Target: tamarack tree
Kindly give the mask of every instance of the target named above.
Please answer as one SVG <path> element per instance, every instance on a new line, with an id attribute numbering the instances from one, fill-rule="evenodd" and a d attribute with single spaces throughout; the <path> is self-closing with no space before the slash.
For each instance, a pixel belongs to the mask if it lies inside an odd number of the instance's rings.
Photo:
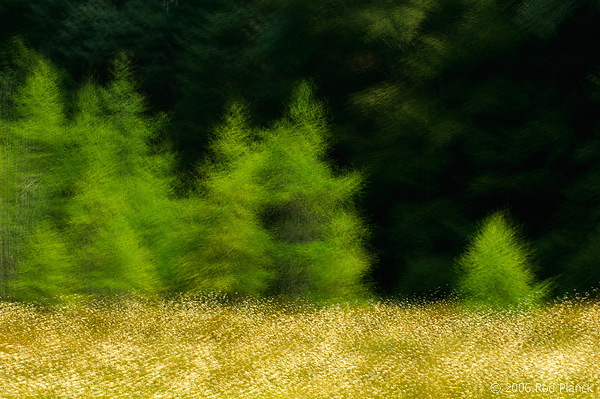
<path id="1" fill-rule="evenodd" d="M 74 195 L 67 207 L 67 223 L 82 271 L 88 278 L 84 292 L 94 294 L 107 294 L 128 292 L 132 290 L 148 293 L 160 292 L 169 282 L 162 280 L 171 258 L 167 238 L 175 220 L 173 216 L 170 197 L 172 156 L 168 152 L 152 143 L 164 122 L 164 116 L 149 117 L 145 114 L 144 99 L 136 90 L 128 58 L 122 54 L 113 63 L 113 79 L 106 89 L 89 85 L 80 90 L 78 105 L 79 113 L 73 125 L 79 142 L 79 164 L 84 165 L 74 185 Z"/>
<path id="2" fill-rule="evenodd" d="M 268 128 L 258 129 L 250 128 L 244 106 L 236 103 L 228 108 L 223 125 L 216 129 L 211 145 L 212 157 L 199 168 L 199 181 L 196 197 L 191 199 L 188 210 L 191 220 L 195 220 L 184 240 L 194 248 L 182 258 L 180 265 L 182 279 L 192 291 L 215 289 L 231 293 L 258 295 L 270 295 L 317 300 L 334 300 L 364 297 L 368 292 L 364 278 L 370 267 L 371 257 L 364 247 L 368 229 L 353 207 L 353 198 L 360 190 L 364 180 L 358 172 L 336 174 L 325 157 L 329 142 L 327 122 L 323 104 L 315 99 L 312 86 L 303 81 L 295 89 L 285 117 Z"/>
<path id="3" fill-rule="evenodd" d="M 18 299 L 54 302 L 65 296 L 78 295 L 107 295 L 133 292 L 156 293 L 162 289 L 161 278 L 171 256 L 165 240 L 173 221 L 169 197 L 171 156 L 161 148 L 150 145 L 162 123 L 162 117 L 153 118 L 144 115 L 143 97 L 135 90 L 126 56 L 119 56 L 114 63 L 112 82 L 105 88 L 88 83 L 78 93 L 72 117 L 65 116 L 59 75 L 47 61 L 31 52 L 32 69 L 13 99 L 18 114 L 10 133 L 13 141 L 11 156 L 23 166 L 18 171 L 23 177 L 11 181 L 13 196 L 2 200 L 10 207 L 20 206 L 28 211 L 19 213 L 26 216 L 12 222 L 21 240 L 11 278 L 10 294 Z M 20 204 L 22 198 L 27 193 L 28 204 Z"/>
<path id="4" fill-rule="evenodd" d="M 58 73 L 50 63 L 21 45 L 19 49 L 21 59 L 29 72 L 22 85 L 16 89 L 9 100 L 14 119 L 3 131 L 4 156 L 7 167 L 3 170 L 1 203 L 2 215 L 0 222 L 2 229 L 0 240 L 4 249 L 2 259 L 2 268 L 8 278 L 5 282 L 5 293 L 14 294 L 18 291 L 28 299 L 44 293 L 42 286 L 51 290 L 73 285 L 69 281 L 69 262 L 65 260 L 66 253 L 62 239 L 58 236 L 49 220 L 55 216 L 63 191 L 66 178 L 64 174 L 63 156 L 69 145 L 69 139 Z"/>
<path id="5" fill-rule="evenodd" d="M 517 306 L 526 307 L 534 306 L 540 303 L 548 293 L 550 289 L 550 281 L 536 283 L 532 261 L 533 253 L 530 247 L 520 236 L 518 228 L 510 221 L 506 212 L 498 211 L 487 217 L 481 224 L 464 254 L 457 259 L 457 270 L 458 276 L 456 291 L 463 299 L 466 306 L 479 307 L 504 308 Z"/>
<path id="6" fill-rule="evenodd" d="M 369 293 L 364 279 L 372 259 L 364 247 L 368 230 L 352 204 L 364 181 L 359 173 L 337 173 L 325 157 L 330 139 L 323 104 L 315 99 L 311 85 L 303 82 L 297 86 L 284 118 L 265 129 L 250 128 L 245 107 L 236 103 L 229 108 L 222 126 L 216 129 L 211 145 L 211 156 L 200 168 L 195 192 L 189 198 L 175 199 L 172 195 L 172 157 L 167 149 L 153 144 L 165 118 L 145 116 L 144 99 L 136 90 L 126 56 L 114 61 L 112 82 L 103 88 L 88 82 L 76 94 L 72 112 L 66 113 L 58 72 L 42 58 L 31 52 L 31 69 L 12 100 L 17 114 L 9 130 L 3 129 L 2 177 L 11 184 L 2 191 L 2 248 L 10 248 L 10 259 L 2 258 L 2 269 L 11 269 L 9 291 L 16 299 L 55 302 L 70 297 L 138 292 L 147 293 L 188 291 L 197 292 L 213 291 L 260 296 L 270 295 L 318 300 L 340 300 L 362 297 Z"/>

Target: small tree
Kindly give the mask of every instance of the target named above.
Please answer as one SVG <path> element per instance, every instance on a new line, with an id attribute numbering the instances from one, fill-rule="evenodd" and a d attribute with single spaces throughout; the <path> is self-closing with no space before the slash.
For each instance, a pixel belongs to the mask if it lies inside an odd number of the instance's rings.
<path id="1" fill-rule="evenodd" d="M 499 308 L 504 308 L 514 306 L 530 306 L 539 303 L 548 292 L 549 284 L 545 282 L 536 284 L 532 266 L 532 251 L 528 244 L 523 241 L 516 226 L 509 221 L 506 212 L 499 211 L 484 219 L 466 251 L 457 261 L 457 268 L 458 278 L 456 290 L 468 306 Z"/>

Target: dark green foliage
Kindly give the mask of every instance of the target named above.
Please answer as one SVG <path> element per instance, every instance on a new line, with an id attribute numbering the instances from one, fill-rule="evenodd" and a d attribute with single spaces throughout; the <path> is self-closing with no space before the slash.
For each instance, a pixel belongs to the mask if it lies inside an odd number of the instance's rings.
<path id="1" fill-rule="evenodd" d="M 221 110 L 226 104 L 243 98 L 252 99 L 249 109 L 257 123 L 267 123 L 275 119 L 283 110 L 283 105 L 295 82 L 313 75 L 330 56 L 331 46 L 325 31 L 330 19 L 345 4 L 328 1 L 273 0 L 252 2 L 223 0 L 205 1 L 191 1 L 181 2 L 173 12 L 179 23 L 177 42 L 182 51 L 177 63 L 179 73 L 176 78 L 178 98 L 176 102 L 178 137 L 186 164 L 198 158 L 198 153 L 189 148 L 204 150 L 207 146 L 210 126 L 214 125 Z"/>
<path id="2" fill-rule="evenodd" d="M 597 198 L 600 194 L 600 169 L 597 161 L 600 154 L 600 140 L 597 133 L 600 127 L 600 123 L 596 121 L 594 125 L 588 127 L 590 133 L 580 134 L 577 141 L 572 144 L 573 150 L 569 152 L 571 169 L 577 174 L 577 179 L 571 181 L 563 191 L 563 198 L 560 205 L 560 211 L 553 219 L 555 228 L 548 234 L 544 244 L 549 255 L 556 257 L 556 261 L 562 263 L 564 272 L 561 279 L 564 289 L 586 291 L 596 288 L 600 283 L 600 269 L 598 265 L 599 248 L 597 241 L 599 237 L 600 215 Z M 588 78 L 588 94 L 592 102 L 590 106 L 590 112 L 595 112 L 600 104 L 600 83 L 598 79 L 598 73 L 592 73 Z M 568 230 L 569 234 L 561 233 Z"/>
<path id="3" fill-rule="evenodd" d="M 154 97 L 156 103 L 164 104 L 171 96 L 168 86 L 173 73 L 170 57 L 173 27 L 170 14 L 166 13 L 160 1 L 131 0 L 127 1 L 94 0 L 74 3 L 66 2 L 61 18 L 56 27 L 56 35 L 45 40 L 41 49 L 47 53 L 53 54 L 58 64 L 72 71 L 77 71 L 75 77 L 80 78 L 91 72 L 100 77 L 108 78 L 107 73 L 111 68 L 110 61 L 119 51 L 127 51 L 133 54 L 139 66 L 138 71 L 143 83 L 142 87 Z"/>
<path id="4" fill-rule="evenodd" d="M 525 29 L 541 38 L 547 38 L 553 34 L 555 34 L 557 29 L 564 20 L 571 14 L 572 10 L 582 2 L 581 0 L 525 0 L 519 7 L 517 20 Z"/>
<path id="5" fill-rule="evenodd" d="M 496 212 L 483 221 L 476 235 L 474 235 L 466 251 L 457 261 L 457 276 L 456 291 L 464 300 L 468 306 L 482 307 L 505 308 L 513 306 L 532 306 L 540 303 L 548 293 L 549 287 L 548 281 L 537 285 L 532 269 L 532 251 L 520 236 L 516 226 L 509 221 L 505 212 Z"/>
<path id="6" fill-rule="evenodd" d="M 351 158 L 372 170 L 372 188 L 365 199 L 380 228 L 375 231 L 375 243 L 382 251 L 380 273 L 384 282 L 397 278 L 395 287 L 387 283 L 382 287 L 403 293 L 426 292 L 449 283 L 448 267 L 471 223 L 491 207 L 510 207 L 532 230 L 546 277 L 559 274 L 568 262 L 557 260 L 553 238 L 568 240 L 570 228 L 555 218 L 566 182 L 578 178 L 569 160 L 575 137 L 582 133 L 586 113 L 579 79 L 594 63 L 584 57 L 583 43 L 594 25 L 581 15 L 574 20 L 565 19 L 561 28 L 564 39 L 572 44 L 557 51 L 558 42 L 542 44 L 521 28 L 515 17 L 519 5 L 515 2 L 437 2 L 437 7 L 417 6 L 429 15 L 422 20 L 421 30 L 403 51 L 391 51 L 392 44 L 384 42 L 387 33 L 377 42 L 382 48 L 371 52 L 379 70 L 389 66 L 391 71 L 377 83 L 351 96 L 353 114 L 338 115 L 346 124 L 357 126 L 341 139 Z M 424 52 L 418 40 L 439 44 L 435 50 Z M 569 14 L 575 18 L 577 6 Z M 586 23 L 576 27 L 575 20 Z M 424 61 L 429 67 L 417 66 Z M 538 239 L 551 230 L 555 232 Z"/>
<path id="7" fill-rule="evenodd" d="M 0 19 L 4 21 L 0 30 L 0 50 L 4 47 L 9 47 L 12 37 L 20 37 L 27 43 L 51 58 L 55 65 L 68 71 L 68 83 L 75 87 L 71 78 L 80 83 L 91 75 L 103 85 L 110 79 L 111 60 L 121 51 L 128 51 L 136 61 L 142 89 L 153 99 L 150 107 L 165 109 L 168 104 L 173 101 L 173 84 L 174 78 L 172 58 L 174 49 L 173 37 L 177 27 L 172 14 L 167 12 L 160 1 L 129 0 L 125 1 L 109 0 L 72 2 L 63 0 L 41 0 L 34 2 L 3 2 L 4 8 L 0 5 Z"/>

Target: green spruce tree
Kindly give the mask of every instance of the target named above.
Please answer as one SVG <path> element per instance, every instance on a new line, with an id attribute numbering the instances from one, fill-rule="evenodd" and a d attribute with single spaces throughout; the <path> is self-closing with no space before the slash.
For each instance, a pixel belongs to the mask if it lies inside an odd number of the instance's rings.
<path id="1" fill-rule="evenodd" d="M 239 105 L 233 105 L 226 114 L 224 124 L 216 129 L 212 145 L 212 158 L 199 168 L 201 178 L 194 196 L 190 200 L 187 213 L 191 224 L 185 230 L 184 237 L 178 241 L 188 243 L 183 249 L 186 253 L 179 263 L 180 284 L 184 289 L 194 291 L 217 291 L 245 295 L 264 295 L 273 280 L 272 237 L 261 225 L 260 215 L 264 202 L 264 191 L 259 182 L 259 173 L 263 160 L 263 155 L 257 143 L 253 140 L 252 131 L 247 125 L 245 110 Z"/>

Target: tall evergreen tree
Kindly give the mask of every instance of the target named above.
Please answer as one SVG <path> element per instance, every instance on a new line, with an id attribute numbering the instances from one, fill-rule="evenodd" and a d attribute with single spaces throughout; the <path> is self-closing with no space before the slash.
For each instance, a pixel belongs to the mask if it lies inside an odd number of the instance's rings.
<path id="1" fill-rule="evenodd" d="M 251 129 L 245 120 L 243 108 L 238 104 L 230 108 L 225 124 L 217 130 L 211 147 L 213 159 L 199 171 L 203 175 L 196 214 L 199 218 L 196 234 L 187 238 L 197 249 L 184 258 L 181 265 L 184 277 L 190 280 L 190 287 L 196 290 L 215 289 L 246 294 L 267 294 L 318 299 L 346 299 L 367 294 L 363 279 L 370 266 L 370 258 L 363 245 L 367 229 L 352 207 L 352 199 L 363 182 L 358 174 L 335 175 L 325 157 L 328 141 L 326 120 L 322 104 L 315 100 L 311 86 L 303 82 L 296 89 L 286 117 L 267 129 Z"/>
<path id="2" fill-rule="evenodd" d="M 127 59 L 122 55 L 114 62 L 113 79 L 107 90 L 90 86 L 81 91 L 78 106 L 78 115 L 73 126 L 80 150 L 79 164 L 83 165 L 79 179 L 74 184 L 74 195 L 67 207 L 67 226 L 87 283 L 85 289 L 91 293 L 109 294 L 127 292 L 133 290 L 152 293 L 161 289 L 159 263 L 168 261 L 165 251 L 165 230 L 173 221 L 169 205 L 170 180 L 168 176 L 171 159 L 169 155 L 151 145 L 160 126 L 159 120 L 144 117 L 143 98 L 136 92 Z"/>
<path id="3" fill-rule="evenodd" d="M 353 198 L 364 184 L 361 175 L 355 172 L 337 175 L 325 157 L 331 137 L 328 128 L 323 104 L 314 98 L 313 89 L 308 83 L 301 83 L 295 88 L 286 118 L 261 134 L 264 146 L 265 162 L 262 174 L 268 195 L 264 210 L 263 222 L 275 239 L 276 292 L 285 295 L 310 297 L 316 299 L 350 298 L 364 294 L 364 278 L 370 267 L 371 260 L 364 248 L 368 230 L 353 208 Z"/>
<path id="4" fill-rule="evenodd" d="M 59 231 L 54 226 L 60 215 L 70 181 L 68 167 L 64 162 L 71 149 L 72 144 L 64 108 L 64 101 L 58 72 L 46 59 L 19 45 L 20 64 L 27 70 L 23 83 L 9 100 L 13 109 L 14 117 L 4 130 L 5 160 L 7 165 L 2 172 L 3 189 L 1 194 L 2 210 L 1 214 L 3 261 L 2 269 L 8 280 L 8 293 L 20 299 L 47 298 L 59 295 L 63 289 L 75 286 L 73 278 L 75 272 L 69 250 Z"/>
<path id="5" fill-rule="evenodd" d="M 197 291 L 214 290 L 240 294 L 261 295 L 265 293 L 273 279 L 272 238 L 260 223 L 260 212 L 264 202 L 264 191 L 258 181 L 258 173 L 262 163 L 263 155 L 253 138 L 252 131 L 247 125 L 245 111 L 240 105 L 234 105 L 228 111 L 223 125 L 216 129 L 212 145 L 212 158 L 199 170 L 201 178 L 196 195 L 190 203 L 191 226 L 186 231 L 187 245 L 184 249 L 186 254 L 179 264 L 180 280 L 186 289 Z"/>

